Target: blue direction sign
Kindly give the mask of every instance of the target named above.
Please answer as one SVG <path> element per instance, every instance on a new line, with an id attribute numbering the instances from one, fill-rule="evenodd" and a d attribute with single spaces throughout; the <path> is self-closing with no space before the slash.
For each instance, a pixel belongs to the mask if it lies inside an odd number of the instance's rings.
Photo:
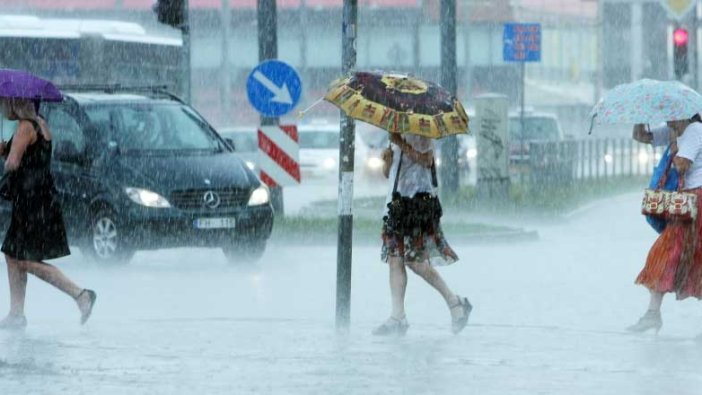
<path id="1" fill-rule="evenodd" d="M 246 86 L 249 101 L 256 110 L 263 115 L 269 117 L 278 117 L 289 113 L 299 102 L 302 91 L 302 85 L 299 74 L 289 65 L 283 62 L 276 60 L 270 60 L 262 63 L 255 67 L 249 75 Z"/>
<path id="2" fill-rule="evenodd" d="M 538 23 L 508 23 L 504 25 L 503 44 L 503 59 L 507 62 L 541 62 L 541 25 Z"/>

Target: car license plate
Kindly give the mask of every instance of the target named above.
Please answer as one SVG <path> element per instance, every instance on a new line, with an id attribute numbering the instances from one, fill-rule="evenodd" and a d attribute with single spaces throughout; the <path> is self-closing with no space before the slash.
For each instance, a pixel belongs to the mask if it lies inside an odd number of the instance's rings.
<path id="1" fill-rule="evenodd" d="M 199 218 L 194 221 L 194 227 L 197 229 L 214 229 L 235 228 L 235 218 Z"/>

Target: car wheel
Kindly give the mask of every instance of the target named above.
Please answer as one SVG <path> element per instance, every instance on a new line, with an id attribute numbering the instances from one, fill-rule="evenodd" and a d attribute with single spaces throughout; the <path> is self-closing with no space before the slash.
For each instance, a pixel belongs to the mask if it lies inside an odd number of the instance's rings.
<path id="1" fill-rule="evenodd" d="M 129 263 L 136 251 L 127 245 L 123 230 L 114 212 L 108 209 L 102 209 L 97 211 L 91 220 L 87 236 L 81 251 L 90 259 L 95 262 L 101 264 L 124 264 Z"/>
<path id="2" fill-rule="evenodd" d="M 265 251 L 266 247 L 266 241 L 252 241 L 245 244 L 235 244 L 228 246 L 222 247 L 223 252 L 230 264 L 249 264 L 257 262 L 261 258 Z"/>

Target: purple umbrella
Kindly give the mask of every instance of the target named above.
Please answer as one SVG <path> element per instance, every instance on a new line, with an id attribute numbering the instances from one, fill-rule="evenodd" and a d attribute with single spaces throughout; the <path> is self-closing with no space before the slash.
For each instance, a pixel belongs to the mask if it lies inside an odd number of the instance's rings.
<path id="1" fill-rule="evenodd" d="M 52 83 L 27 72 L 9 69 L 0 69 L 0 98 L 25 99 L 36 101 L 46 101 L 59 102 L 63 100 L 63 96 L 56 86 Z"/>

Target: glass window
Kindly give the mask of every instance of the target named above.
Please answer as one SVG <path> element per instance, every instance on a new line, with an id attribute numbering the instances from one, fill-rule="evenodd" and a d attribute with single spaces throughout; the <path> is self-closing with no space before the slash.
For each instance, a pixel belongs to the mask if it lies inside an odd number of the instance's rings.
<path id="1" fill-rule="evenodd" d="M 136 151 L 161 151 L 218 150 L 222 149 L 222 144 L 210 131 L 205 121 L 188 107 L 175 103 L 149 104 L 110 105 L 113 112 L 111 116 L 106 116 L 105 112 L 96 108 L 87 111 L 89 117 L 97 126 L 104 125 L 112 129 L 112 138 L 123 152 Z"/>
<path id="2" fill-rule="evenodd" d="M 226 138 L 231 138 L 234 143 L 235 147 L 235 151 L 240 152 L 254 152 L 258 150 L 258 146 L 257 135 L 253 133 L 240 132 L 236 133 L 230 133 L 225 135 Z"/>
<path id="3" fill-rule="evenodd" d="M 301 132 L 299 135 L 299 147 L 305 149 L 335 149 L 339 147 L 339 137 L 338 133 L 310 131 L 311 132 Z"/>
<path id="4" fill-rule="evenodd" d="M 0 140 L 6 141 L 10 139 L 14 134 L 16 130 L 17 126 L 17 121 L 10 121 L 1 116 L 0 117 Z"/>
<path id="5" fill-rule="evenodd" d="M 76 120 L 71 114 L 60 108 L 55 108 L 50 111 L 49 116 L 48 123 L 52 133 L 54 141 L 53 147 L 55 148 L 60 145 L 72 145 L 76 153 L 84 152 L 86 143 L 84 133 Z"/>

